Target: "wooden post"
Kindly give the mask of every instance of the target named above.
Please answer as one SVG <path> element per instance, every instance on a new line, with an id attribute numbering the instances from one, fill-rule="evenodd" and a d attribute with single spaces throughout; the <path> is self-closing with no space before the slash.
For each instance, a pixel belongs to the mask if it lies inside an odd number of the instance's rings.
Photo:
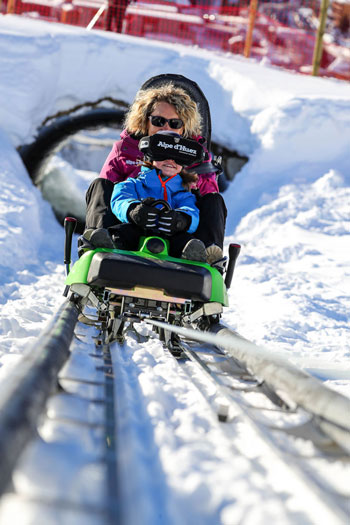
<path id="1" fill-rule="evenodd" d="M 15 0 L 8 0 L 7 7 L 7 14 L 14 14 L 15 12 Z"/>
<path id="2" fill-rule="evenodd" d="M 317 77 L 319 70 L 322 54 L 323 48 L 323 38 L 327 16 L 327 11 L 329 3 L 329 0 L 321 0 L 321 3 L 319 19 L 319 25 L 316 37 L 315 48 L 314 48 L 312 68 L 312 75 Z"/>
<path id="3" fill-rule="evenodd" d="M 250 56 L 252 41 L 254 25 L 255 25 L 256 14 L 258 6 L 258 0 L 251 0 L 250 2 L 249 17 L 246 37 L 244 49 L 244 53 L 243 51 L 244 56 L 248 58 Z"/>

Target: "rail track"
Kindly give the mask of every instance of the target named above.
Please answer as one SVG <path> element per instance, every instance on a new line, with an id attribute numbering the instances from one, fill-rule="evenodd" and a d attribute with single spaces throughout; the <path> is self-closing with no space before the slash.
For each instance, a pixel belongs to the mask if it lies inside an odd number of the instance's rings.
<path id="1" fill-rule="evenodd" d="M 123 476 L 132 476 L 124 459 L 125 442 L 120 442 L 120 429 L 125 423 L 126 412 L 121 405 L 133 396 L 141 395 L 135 391 L 136 374 L 131 387 L 122 363 L 129 360 L 129 352 L 122 340 L 111 342 L 106 323 L 93 314 L 78 317 L 77 307 L 67 301 L 36 345 L 35 355 L 29 353 L 23 360 L 21 372 L 9 377 L 0 406 L 0 453 L 8 459 L 0 477 L 2 495 L 0 515 L 10 516 L 14 505 L 25 504 L 38 516 L 53 511 L 65 521 L 68 514 L 75 517 L 77 523 L 131 523 L 134 509 L 126 508 L 126 490 Z M 324 523 L 344 524 L 348 521 L 349 487 L 335 486 L 333 472 L 349 466 L 349 423 L 346 416 L 350 401 L 327 389 L 317 380 L 270 355 L 221 325 L 217 325 L 214 333 L 173 326 L 151 319 L 144 319 L 147 335 L 140 334 L 131 319 L 128 329 L 133 340 L 133 348 L 148 344 L 150 331 L 162 340 L 164 352 L 181 374 L 186 376 L 216 421 L 217 429 L 232 446 L 234 456 L 245 453 L 245 448 L 234 443 L 238 428 L 246 428 L 273 459 L 274 466 L 286 474 L 280 484 L 287 486 L 292 478 L 298 494 L 304 494 L 325 518 Z M 169 512 L 167 503 L 154 500 L 147 503 L 153 509 L 143 523 L 151 523 L 160 505 L 164 516 Z M 148 419 L 147 412 L 128 414 L 140 424 Z M 157 476 L 157 461 L 149 463 L 148 477 Z M 76 463 L 67 457 L 67 450 L 76 450 Z M 31 489 L 27 489 L 23 479 L 31 480 Z M 38 472 L 33 474 L 32 463 L 37 465 Z M 133 405 L 141 404 L 138 397 Z M 294 388 L 290 389 L 294 376 Z"/>

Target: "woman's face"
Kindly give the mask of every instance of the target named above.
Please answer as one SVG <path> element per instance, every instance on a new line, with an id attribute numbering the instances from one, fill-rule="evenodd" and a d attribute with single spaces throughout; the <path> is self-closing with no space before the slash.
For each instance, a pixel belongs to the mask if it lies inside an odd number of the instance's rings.
<path id="1" fill-rule="evenodd" d="M 173 105 L 166 102 L 159 102 L 155 104 L 151 116 L 156 116 L 163 117 L 166 119 L 180 119 Z M 163 126 L 154 126 L 149 118 L 148 123 L 148 135 L 153 135 L 160 131 L 173 131 L 181 135 L 182 135 L 184 130 L 183 125 L 179 128 L 174 128 L 170 127 L 169 122 L 165 122 Z"/>

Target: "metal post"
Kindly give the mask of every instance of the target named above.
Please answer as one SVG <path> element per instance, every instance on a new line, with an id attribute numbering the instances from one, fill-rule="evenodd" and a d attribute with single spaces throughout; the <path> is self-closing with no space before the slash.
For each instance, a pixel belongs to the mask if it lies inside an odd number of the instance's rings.
<path id="1" fill-rule="evenodd" d="M 250 5 L 249 13 L 249 17 L 247 31 L 244 49 L 243 55 L 247 58 L 250 56 L 252 41 L 253 33 L 255 22 L 258 5 L 258 0 L 251 0 Z"/>
<path id="2" fill-rule="evenodd" d="M 312 70 L 312 75 L 317 77 L 319 70 L 322 54 L 323 48 L 323 38 L 327 16 L 327 12 L 329 3 L 329 0 L 321 0 L 320 14 L 319 19 L 319 25 L 317 33 L 313 57 Z"/>

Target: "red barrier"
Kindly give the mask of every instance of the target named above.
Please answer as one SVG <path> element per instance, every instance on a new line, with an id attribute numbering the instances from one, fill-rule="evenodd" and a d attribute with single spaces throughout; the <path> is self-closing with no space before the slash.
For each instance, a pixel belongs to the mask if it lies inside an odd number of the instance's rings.
<path id="1" fill-rule="evenodd" d="M 243 54 L 245 46 L 249 20 L 249 0 L 156 0 L 22 0 L 3 0 L 2 6 L 13 4 L 15 13 L 90 28 L 97 28 L 147 38 L 190 45 L 235 54 Z M 274 65 L 307 74 L 311 73 L 319 11 L 319 4 L 317 0 L 292 0 L 294 2 L 272 3 L 267 0 L 259 0 L 249 50 L 249 56 L 259 61 L 263 59 Z M 320 75 L 350 80 L 350 33 L 342 35 L 339 19 L 344 27 L 344 20 L 338 15 L 328 19 L 321 62 Z"/>

